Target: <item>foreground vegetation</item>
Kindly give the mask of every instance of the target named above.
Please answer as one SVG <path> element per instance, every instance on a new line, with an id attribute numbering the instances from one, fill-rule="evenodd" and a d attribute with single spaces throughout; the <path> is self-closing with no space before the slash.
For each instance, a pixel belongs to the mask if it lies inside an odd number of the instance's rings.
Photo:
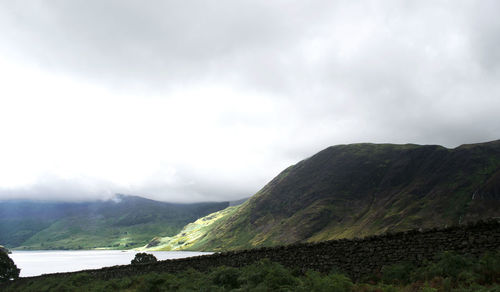
<path id="1" fill-rule="evenodd" d="M 44 277 L 36 279 L 14 282 L 8 287 L 4 287 L 4 291 L 367 291 L 500 291 L 500 252 L 486 254 L 481 259 L 474 259 L 448 252 L 441 255 L 439 260 L 435 262 L 426 262 L 422 267 L 416 267 L 410 264 L 401 263 L 396 265 L 384 267 L 379 273 L 355 283 L 348 277 L 336 271 L 327 274 L 323 274 L 313 271 L 302 272 L 285 268 L 279 264 L 264 260 L 242 268 L 218 267 L 206 272 L 201 272 L 194 270 L 183 271 L 175 274 L 161 273 L 154 273 L 127 278 L 114 279 L 106 281 L 94 279 L 85 273 L 78 273 L 66 278 L 58 277 Z"/>

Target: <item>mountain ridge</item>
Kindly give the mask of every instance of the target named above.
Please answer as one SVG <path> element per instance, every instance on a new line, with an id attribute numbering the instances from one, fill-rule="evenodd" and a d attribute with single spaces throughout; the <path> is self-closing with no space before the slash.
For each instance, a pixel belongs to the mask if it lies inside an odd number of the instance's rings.
<path id="1" fill-rule="evenodd" d="M 490 142 L 462 145 L 452 148 L 435 145 L 361 143 L 331 146 L 285 169 L 235 211 L 211 224 L 197 242 L 189 246 L 190 250 L 214 250 L 235 249 L 310 241 L 319 241 L 331 239 L 360 237 L 415 228 L 427 228 L 444 226 L 499 216 L 500 204 L 500 139 Z"/>

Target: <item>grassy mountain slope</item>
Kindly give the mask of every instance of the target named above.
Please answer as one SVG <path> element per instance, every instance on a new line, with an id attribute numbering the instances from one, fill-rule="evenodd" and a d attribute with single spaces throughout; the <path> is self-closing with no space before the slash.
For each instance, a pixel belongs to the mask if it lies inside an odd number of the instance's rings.
<path id="1" fill-rule="evenodd" d="M 206 215 L 227 208 L 229 202 L 215 203 L 175 204 L 155 201 L 139 197 L 119 195 L 112 200 L 80 203 L 9 201 L 0 203 L 0 244 L 13 248 L 45 249 L 114 248 L 123 248 L 143 246 L 154 236 L 172 236 L 181 230 L 186 224 Z"/>
<path id="2" fill-rule="evenodd" d="M 161 251 L 184 250 L 193 250 L 192 247 L 195 243 L 208 233 L 211 229 L 211 225 L 218 221 L 220 219 L 230 215 L 238 209 L 238 206 L 230 206 L 225 209 L 208 215 L 199 219 L 194 222 L 187 225 L 177 234 L 171 237 L 155 237 L 144 247 L 137 250 L 148 251 Z"/>
<path id="3" fill-rule="evenodd" d="M 330 239 L 358 237 L 392 231 L 450 225 L 472 220 L 500 216 L 500 140 L 487 143 L 466 145 L 452 149 L 436 146 L 378 144 L 355 144 L 330 147 L 303 161 L 286 169 L 249 200 L 208 227 L 189 248 L 193 250 L 216 250 L 246 248 L 307 241 L 318 241 Z"/>

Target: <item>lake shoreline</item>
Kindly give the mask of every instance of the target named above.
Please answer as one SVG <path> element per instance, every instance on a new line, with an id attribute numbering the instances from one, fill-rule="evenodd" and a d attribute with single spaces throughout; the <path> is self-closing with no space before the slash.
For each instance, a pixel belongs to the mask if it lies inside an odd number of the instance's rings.
<path id="1" fill-rule="evenodd" d="M 51 274 L 71 272 L 78 272 L 84 270 L 92 270 L 115 266 L 128 265 L 138 251 L 134 250 L 14 250 L 10 256 L 21 271 L 20 275 L 22 278 L 47 274 Z M 152 254 L 159 260 L 177 259 L 202 255 L 208 255 L 212 253 L 208 252 L 183 251 L 157 251 L 153 252 L 147 252 Z"/>
<path id="2" fill-rule="evenodd" d="M 418 265 L 427 260 L 431 262 L 438 254 L 448 251 L 477 258 L 487 252 L 500 250 L 500 220 L 489 220 L 462 225 L 452 226 L 440 229 L 436 228 L 425 230 L 413 230 L 395 233 L 390 233 L 362 238 L 333 240 L 314 243 L 299 243 L 285 246 L 265 247 L 244 250 L 230 251 L 219 253 L 158 261 L 150 264 L 132 265 L 122 265 L 78 272 L 86 272 L 92 277 L 104 280 L 154 272 L 176 273 L 182 270 L 191 269 L 203 271 L 220 266 L 242 267 L 263 259 L 268 259 L 287 267 L 305 271 L 310 269 L 322 272 L 328 272 L 335 268 L 342 271 L 355 281 L 380 269 L 385 265 L 390 265 L 402 262 L 408 262 Z M 149 252 L 154 254 L 159 252 Z"/>

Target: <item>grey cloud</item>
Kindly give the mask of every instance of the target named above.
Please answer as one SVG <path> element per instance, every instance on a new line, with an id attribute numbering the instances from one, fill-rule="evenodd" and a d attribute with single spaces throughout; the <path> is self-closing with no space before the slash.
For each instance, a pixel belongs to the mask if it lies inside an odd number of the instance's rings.
<path id="1" fill-rule="evenodd" d="M 12 188 L 0 188 L 0 200 L 21 198 L 26 199 L 47 200 L 79 201 L 105 199 L 110 199 L 117 193 L 138 195 L 149 198 L 163 201 L 174 202 L 228 201 L 251 196 L 266 182 L 268 178 L 257 175 L 253 177 L 242 176 L 236 179 L 228 180 L 216 174 L 209 177 L 202 175 L 195 170 L 179 166 L 176 183 L 170 183 L 159 177 L 153 177 L 142 184 L 125 186 L 112 183 L 108 181 L 93 177 L 80 177 L 68 179 L 49 175 L 42 177 L 35 183 L 29 186 Z"/>
<path id="2" fill-rule="evenodd" d="M 490 71 L 489 73 L 497 77 L 498 77 L 500 64 L 500 53 L 498 49 L 500 46 L 500 23 L 496 14 L 499 8 L 499 2 L 490 0 L 488 1 L 482 1 L 475 3 L 470 7 L 471 19 L 470 33 L 473 42 L 471 44 L 476 51 L 473 57 L 477 58 L 477 59 L 483 68 Z"/>
<path id="3" fill-rule="evenodd" d="M 19 198 L 24 199 L 47 200 L 79 201 L 103 199 L 108 199 L 113 197 L 115 193 L 120 193 L 120 190 L 108 182 L 93 178 L 63 179 L 49 175 L 39 179 L 36 183 L 24 187 L 8 188 L 4 188 L 0 187 L 0 199 L 14 199 Z"/>
<path id="4" fill-rule="evenodd" d="M 203 82 L 221 84 L 243 91 L 270 96 L 279 107 L 269 116 L 255 113 L 228 113 L 217 118 L 222 125 L 243 124 L 253 128 L 272 129 L 277 134 L 269 144 L 269 156 L 275 159 L 266 166 L 276 174 L 278 169 L 333 144 L 357 142 L 378 142 L 440 144 L 450 147 L 500 138 L 500 86 L 498 82 L 500 63 L 500 21 L 496 15 L 500 8 L 498 1 L 374 1 L 362 4 L 351 1 L 111 1 L 60 1 L 0 2 L 0 53 L 31 63 L 36 63 L 43 69 L 89 80 L 122 92 L 155 92 L 167 97 L 172 87 L 187 86 Z M 271 171 L 247 178 L 249 171 L 229 176 L 200 173 L 191 168 L 177 165 L 181 183 L 177 185 L 165 184 L 159 179 L 147 185 L 118 191 L 144 193 L 157 198 L 188 200 L 207 198 L 217 200 L 250 195 L 270 179 Z M 102 182 L 95 188 L 101 190 L 118 190 L 118 186 L 109 186 Z M 90 187 L 82 187 L 90 193 L 97 192 Z"/>
<path id="5" fill-rule="evenodd" d="M 259 51 L 275 51 L 277 55 L 288 47 L 307 25 L 294 14 L 301 14 L 304 4 L 290 3 L 286 5 L 269 4 L 265 2 L 243 1 L 239 2 L 227 1 L 213 3 L 206 1 L 182 2 L 148 1 L 147 5 L 134 1 L 38 1 L 36 5 L 19 2 L 4 3 L 4 16 L 9 21 L 3 32 L 11 37 L 6 45 L 11 45 L 11 50 L 18 51 L 24 57 L 32 58 L 42 66 L 83 75 L 88 78 L 105 78 L 122 84 L 123 78 L 156 87 L 173 82 L 181 83 L 187 80 L 203 78 L 211 74 L 222 75 L 239 68 L 227 68 L 224 59 L 231 63 L 242 55 L 247 55 L 245 63 L 256 57 Z M 285 9 L 289 6 L 296 9 Z"/>

